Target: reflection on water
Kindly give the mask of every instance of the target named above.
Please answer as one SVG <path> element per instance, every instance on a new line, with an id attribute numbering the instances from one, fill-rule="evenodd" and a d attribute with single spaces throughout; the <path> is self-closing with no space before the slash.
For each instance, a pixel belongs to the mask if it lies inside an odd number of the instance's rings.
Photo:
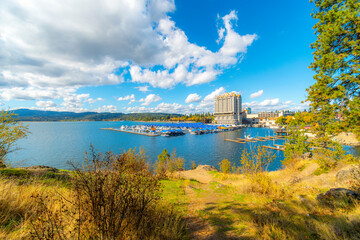
<path id="1" fill-rule="evenodd" d="M 187 134 L 183 136 L 171 137 L 152 137 L 112 131 L 101 130 L 100 128 L 119 127 L 125 124 L 129 125 L 140 124 L 133 122 L 31 122 L 27 124 L 31 133 L 27 138 L 20 141 L 18 145 L 21 149 L 10 155 L 10 163 L 14 166 L 47 165 L 58 168 L 69 169 L 68 161 L 77 162 L 81 163 L 84 158 L 84 153 L 92 142 L 97 150 L 105 152 L 111 150 L 116 153 L 120 153 L 130 148 L 139 147 L 144 147 L 151 163 L 154 163 L 161 152 L 165 147 L 170 153 L 176 148 L 177 155 L 185 158 L 186 162 L 185 167 L 189 168 L 192 160 L 197 164 L 208 164 L 217 167 L 219 162 L 225 158 L 236 164 L 239 163 L 240 156 L 243 149 L 255 148 L 260 143 L 251 143 L 243 144 L 224 141 L 227 138 L 231 139 L 242 138 L 246 135 L 250 135 L 253 137 L 273 135 L 273 129 L 257 128 L 247 128 L 238 130 L 231 132 L 225 132 L 214 134 L 195 135 Z M 275 170 L 281 167 L 281 161 L 283 158 L 283 151 L 271 150 L 276 154 L 276 159 L 269 168 L 269 170 Z M 272 140 L 267 142 L 262 142 L 263 145 L 283 144 L 283 140 Z M 359 149 L 349 148 L 348 146 L 348 150 L 360 154 Z"/>

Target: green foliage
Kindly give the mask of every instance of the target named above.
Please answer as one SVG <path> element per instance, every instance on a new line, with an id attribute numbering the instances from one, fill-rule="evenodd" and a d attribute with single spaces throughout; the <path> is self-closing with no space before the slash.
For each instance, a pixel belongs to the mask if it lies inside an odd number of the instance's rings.
<path id="1" fill-rule="evenodd" d="M 17 168 L 12 169 L 6 168 L 2 168 L 4 169 L 0 169 L 0 176 L 8 177 L 25 178 L 29 176 L 29 171 L 28 171 L 24 169 L 15 169 Z"/>
<path id="2" fill-rule="evenodd" d="M 182 157 L 178 157 L 176 154 L 175 148 L 171 156 L 165 148 L 159 156 L 158 154 L 158 160 L 155 164 L 155 171 L 158 175 L 165 176 L 167 172 L 171 173 L 175 171 L 183 170 L 184 165 L 185 161 Z"/>
<path id="3" fill-rule="evenodd" d="M 228 159 L 224 159 L 219 163 L 220 169 L 220 171 L 224 173 L 230 173 L 231 171 L 231 163 Z"/>
<path id="4" fill-rule="evenodd" d="M 360 82 L 360 60 L 359 56 L 360 46 L 360 2 L 357 0 L 312 0 L 316 7 L 315 11 L 312 15 L 317 22 L 314 27 L 317 39 L 311 46 L 314 51 L 314 61 L 310 66 L 315 72 L 314 78 L 317 82 L 307 89 L 308 95 L 307 99 L 310 103 L 311 109 L 314 114 L 314 119 L 317 125 L 314 129 L 320 141 L 324 141 L 325 145 L 327 140 L 326 135 L 344 131 L 351 131 L 355 133 L 360 137 L 360 90 L 359 86 Z M 340 121 L 335 121 L 335 117 L 340 117 Z"/>
<path id="5" fill-rule="evenodd" d="M 275 122 L 277 124 L 281 126 L 286 125 L 286 118 L 282 116 L 281 116 L 277 118 Z"/>
<path id="6" fill-rule="evenodd" d="M 185 162 L 184 158 L 180 157 L 179 158 L 176 154 L 175 148 L 174 151 L 172 153 L 168 163 L 168 171 L 172 173 L 172 172 L 176 171 L 183 170 L 184 164 Z"/>
<path id="7" fill-rule="evenodd" d="M 292 126 L 288 126 L 288 135 L 286 139 L 284 154 L 285 158 L 284 160 L 287 161 L 297 157 L 304 153 L 309 152 L 310 152 L 310 143 L 308 142 L 308 138 L 305 134 L 304 130 L 297 127 Z"/>
<path id="8" fill-rule="evenodd" d="M 314 146 L 314 152 L 313 150 L 314 155 L 313 157 L 319 165 L 321 169 L 327 171 L 327 170 L 335 168 L 342 159 L 343 161 L 346 157 L 345 152 L 343 148 L 340 144 L 332 142 L 328 145 L 328 147 L 327 148 L 319 147 Z"/>
<path id="9" fill-rule="evenodd" d="M 0 168 L 5 167 L 6 167 L 5 162 L 8 154 L 13 151 L 15 150 L 16 142 L 18 140 L 25 137 L 27 135 L 28 131 L 27 132 L 27 127 L 16 121 L 15 120 L 15 114 L 11 112 L 3 110 L 0 115 Z"/>
<path id="10" fill-rule="evenodd" d="M 247 151 L 245 148 L 242 152 L 240 162 L 241 166 L 240 169 L 242 173 L 250 175 L 261 173 L 267 171 L 267 169 L 269 165 L 276 157 L 275 155 L 260 146 L 258 146 L 255 150 Z"/>

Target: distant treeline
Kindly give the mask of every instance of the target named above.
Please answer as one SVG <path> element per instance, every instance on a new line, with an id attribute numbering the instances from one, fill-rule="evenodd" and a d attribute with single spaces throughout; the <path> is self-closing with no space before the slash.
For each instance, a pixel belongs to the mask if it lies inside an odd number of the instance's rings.
<path id="1" fill-rule="evenodd" d="M 79 113 L 71 112 L 43 111 L 39 110 L 21 109 L 13 110 L 11 111 L 18 115 L 16 116 L 17 120 L 22 121 L 109 121 L 113 120 L 136 121 L 169 121 L 174 118 L 179 118 L 185 115 L 179 114 L 157 113 L 132 113 L 128 114 L 120 113 L 108 113 L 86 112 Z"/>

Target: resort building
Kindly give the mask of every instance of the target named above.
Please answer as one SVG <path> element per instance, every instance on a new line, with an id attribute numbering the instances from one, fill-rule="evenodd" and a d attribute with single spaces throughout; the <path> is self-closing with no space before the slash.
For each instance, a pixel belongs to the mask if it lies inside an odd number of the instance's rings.
<path id="1" fill-rule="evenodd" d="M 218 96 L 215 97 L 215 114 L 214 112 L 215 119 L 215 123 L 218 124 L 230 124 L 237 125 L 242 124 L 242 119 L 241 115 L 242 109 L 242 103 L 241 96 L 240 94 L 230 93 L 225 93 L 225 94 Z"/>

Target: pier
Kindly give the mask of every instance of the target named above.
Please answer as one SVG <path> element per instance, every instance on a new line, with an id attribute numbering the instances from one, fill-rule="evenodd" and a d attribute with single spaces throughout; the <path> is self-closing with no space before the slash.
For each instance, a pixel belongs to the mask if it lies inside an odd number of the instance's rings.
<path id="1" fill-rule="evenodd" d="M 108 130 L 122 132 L 135 134 L 147 136 L 152 137 L 160 136 L 160 134 L 156 133 L 150 133 L 138 131 L 122 130 L 123 129 L 109 128 L 101 128 L 101 130 Z"/>
<path id="2" fill-rule="evenodd" d="M 276 150 L 284 151 L 284 148 L 278 147 L 280 146 L 275 147 L 263 145 L 262 147 L 264 148 Z"/>

